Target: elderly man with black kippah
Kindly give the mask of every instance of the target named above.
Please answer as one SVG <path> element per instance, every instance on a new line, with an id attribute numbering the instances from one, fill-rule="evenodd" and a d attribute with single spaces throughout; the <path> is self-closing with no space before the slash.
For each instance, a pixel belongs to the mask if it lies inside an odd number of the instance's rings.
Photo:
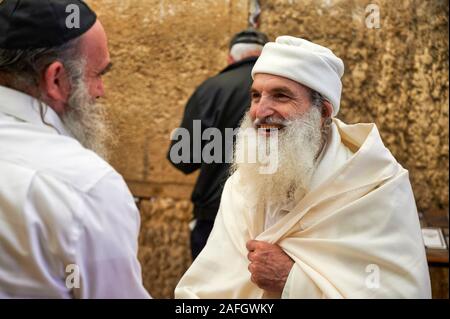
<path id="1" fill-rule="evenodd" d="M 375 124 L 346 124 L 335 117 L 339 112 L 344 64 L 330 49 L 300 38 L 281 36 L 276 41 L 266 44 L 252 71 L 253 80 L 251 108 L 241 124 L 237 139 L 234 172 L 225 185 L 218 214 L 206 246 L 180 281 L 174 294 L 178 298 L 431 298 L 429 274 L 416 206 L 407 172 L 395 159 L 383 143 Z M 252 153 L 266 153 L 265 145 L 270 145 L 269 156 L 255 159 Z"/>
<path id="2" fill-rule="evenodd" d="M 96 15 L 84 2 L 76 0 L 5 0 L 0 2 L 0 298 L 150 298 L 142 283 L 141 270 L 137 257 L 137 238 L 140 225 L 139 213 L 123 178 L 107 163 L 104 142 L 108 132 L 103 109 L 94 102 L 104 95 L 103 76 L 111 67 L 106 34 Z"/>

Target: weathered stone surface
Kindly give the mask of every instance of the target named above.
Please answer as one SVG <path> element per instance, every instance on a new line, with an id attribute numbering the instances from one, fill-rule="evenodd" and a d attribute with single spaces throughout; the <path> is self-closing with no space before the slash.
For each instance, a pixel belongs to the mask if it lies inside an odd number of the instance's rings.
<path id="1" fill-rule="evenodd" d="M 142 263 L 144 284 L 155 298 L 172 298 L 174 287 L 191 262 L 188 223 L 193 212 L 188 201 L 169 198 L 188 198 L 197 174 L 187 177 L 173 169 L 166 159 L 171 131 L 179 125 L 186 101 L 197 85 L 226 66 L 226 53 L 229 40 L 232 35 L 246 27 L 248 4 L 246 0 L 176 0 L 89 0 L 89 4 L 96 10 L 109 36 L 111 56 L 114 67 L 106 79 L 107 95 L 106 102 L 117 138 L 117 145 L 112 154 L 112 165 L 124 176 L 135 196 L 159 196 L 151 200 L 141 200 L 142 222 L 139 257 Z"/>
<path id="2" fill-rule="evenodd" d="M 229 40 L 232 35 L 246 26 L 247 8 L 247 0 L 198 0 L 192 1 L 170 0 L 92 0 L 88 1 L 98 12 L 99 16 L 109 36 L 111 56 L 115 67 L 106 79 L 107 95 L 106 101 L 118 140 L 118 147 L 112 155 L 112 164 L 128 181 L 165 183 L 174 184 L 187 181 L 192 184 L 196 176 L 187 178 L 172 168 L 166 159 L 171 131 L 179 125 L 186 101 L 197 85 L 226 66 L 226 53 Z"/>
<path id="3" fill-rule="evenodd" d="M 170 198 L 155 198 L 148 200 L 142 200 L 139 204 L 142 218 L 142 226 L 139 241 L 139 257 L 143 271 L 143 279 L 146 289 L 151 293 L 154 298 L 169 298 L 173 297 L 173 291 L 177 283 L 191 262 L 189 231 L 188 224 L 192 214 L 192 210 L 191 203 L 187 200 L 176 201 Z"/>

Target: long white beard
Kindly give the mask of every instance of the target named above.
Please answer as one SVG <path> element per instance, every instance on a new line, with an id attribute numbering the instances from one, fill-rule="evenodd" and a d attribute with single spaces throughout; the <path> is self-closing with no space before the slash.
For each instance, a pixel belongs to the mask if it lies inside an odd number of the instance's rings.
<path id="1" fill-rule="evenodd" d="M 90 95 L 83 79 L 82 78 L 75 80 L 72 84 L 72 92 L 69 98 L 68 105 L 68 110 L 62 115 L 62 120 L 66 128 L 84 147 L 93 151 L 106 160 L 108 159 L 107 142 L 111 137 L 111 132 L 107 120 L 106 112 L 104 107 L 96 102 Z"/>
<path id="2" fill-rule="evenodd" d="M 271 202 L 284 203 L 295 194 L 296 199 L 302 199 L 306 193 L 315 169 L 315 162 L 322 145 L 322 135 L 321 112 L 317 107 L 313 107 L 300 118 L 292 121 L 283 129 L 278 131 L 278 136 L 260 136 L 257 140 L 248 138 L 248 130 L 256 130 L 248 112 L 244 117 L 237 136 L 234 161 L 231 172 L 238 171 L 242 181 L 249 190 L 253 200 L 264 203 Z M 256 157 L 256 162 L 242 161 L 237 160 L 236 153 L 247 154 L 255 149 L 264 148 L 272 138 L 278 138 L 278 150 L 269 150 L 269 159 L 276 160 L 277 169 L 271 174 L 261 173 L 262 169 L 268 165 L 266 161 L 262 162 L 260 158 Z M 278 151 L 275 157 L 270 152 Z M 256 147 L 250 144 L 257 143 Z"/>

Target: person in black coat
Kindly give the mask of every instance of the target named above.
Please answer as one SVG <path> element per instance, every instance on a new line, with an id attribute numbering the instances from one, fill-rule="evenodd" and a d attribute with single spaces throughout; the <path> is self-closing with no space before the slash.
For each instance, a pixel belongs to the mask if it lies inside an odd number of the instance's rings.
<path id="1" fill-rule="evenodd" d="M 173 139 L 168 154 L 168 159 L 176 168 L 184 173 L 189 174 L 200 169 L 200 173 L 194 188 L 191 198 L 194 205 L 194 227 L 191 233 L 191 247 L 193 260 L 198 255 L 205 245 L 214 222 L 220 203 L 221 196 L 225 182 L 228 177 L 233 149 L 234 138 L 229 133 L 238 128 L 242 118 L 250 106 L 250 89 L 252 84 L 251 71 L 264 45 L 269 40 L 266 35 L 254 29 L 250 28 L 235 35 L 231 41 L 228 58 L 228 66 L 217 75 L 206 80 L 198 87 L 188 101 L 180 127 L 185 132 L 189 132 L 189 154 L 183 154 L 185 161 L 178 161 L 179 155 L 175 146 L 181 141 L 181 136 Z M 214 147 L 210 156 L 202 156 L 203 150 L 210 142 L 219 143 L 220 151 Z M 212 128 L 219 129 L 221 141 L 214 140 L 214 134 L 209 134 Z M 210 137 L 202 140 L 203 133 Z"/>

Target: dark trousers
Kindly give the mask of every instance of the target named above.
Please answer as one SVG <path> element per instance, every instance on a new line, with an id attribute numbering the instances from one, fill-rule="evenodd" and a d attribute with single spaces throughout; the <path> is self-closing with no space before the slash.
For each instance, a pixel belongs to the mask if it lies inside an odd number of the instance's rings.
<path id="1" fill-rule="evenodd" d="M 198 219 L 194 228 L 191 233 L 191 247 L 192 259 L 194 260 L 205 246 L 210 233 L 214 225 L 214 221 Z"/>

